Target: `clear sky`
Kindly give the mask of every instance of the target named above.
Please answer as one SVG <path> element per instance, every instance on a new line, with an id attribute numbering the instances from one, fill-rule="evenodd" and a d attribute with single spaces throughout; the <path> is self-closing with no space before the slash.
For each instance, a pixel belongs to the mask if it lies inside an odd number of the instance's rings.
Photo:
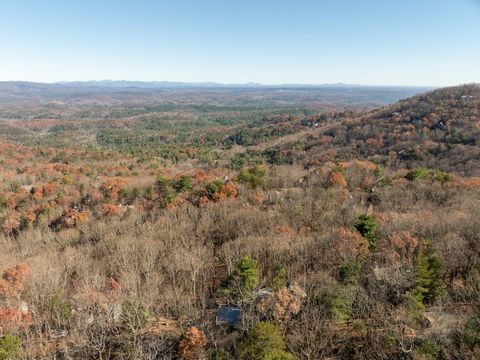
<path id="1" fill-rule="evenodd" d="M 438 86 L 480 81 L 480 0 L 197 0 L 0 0 L 0 80 L 57 81 L 114 79 L 121 80 L 212 81 L 226 83 L 260 82 L 265 83 L 337 83 L 408 85 L 429 85 Z"/>

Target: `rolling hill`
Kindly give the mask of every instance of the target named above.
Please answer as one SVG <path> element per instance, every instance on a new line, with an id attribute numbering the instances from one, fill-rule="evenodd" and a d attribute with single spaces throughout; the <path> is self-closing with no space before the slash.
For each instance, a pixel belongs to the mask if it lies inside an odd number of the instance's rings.
<path id="1" fill-rule="evenodd" d="M 326 161 L 335 161 L 362 158 L 386 165 L 411 167 L 416 166 L 426 166 L 468 175 L 479 175 L 480 168 L 480 86 L 474 84 L 440 89 L 406 99 L 392 105 L 373 110 L 356 116 L 348 116 L 338 119 L 330 119 L 319 127 L 309 131 L 289 142 L 272 146 L 263 151 L 262 155 L 266 156 L 274 163 L 301 161 L 307 166 Z"/>

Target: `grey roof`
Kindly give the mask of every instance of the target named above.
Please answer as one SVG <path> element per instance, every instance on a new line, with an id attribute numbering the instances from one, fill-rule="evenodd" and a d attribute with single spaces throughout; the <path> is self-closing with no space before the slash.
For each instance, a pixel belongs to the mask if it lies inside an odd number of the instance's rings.
<path id="1" fill-rule="evenodd" d="M 220 305 L 218 309 L 217 308 L 216 324 L 218 325 L 223 324 L 234 325 L 240 322 L 241 320 L 241 309 L 238 307 L 232 306 Z"/>

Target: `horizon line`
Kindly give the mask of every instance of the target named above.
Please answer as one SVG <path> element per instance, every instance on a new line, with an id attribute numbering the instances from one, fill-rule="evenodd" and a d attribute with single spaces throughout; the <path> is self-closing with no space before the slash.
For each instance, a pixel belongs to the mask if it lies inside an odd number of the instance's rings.
<path id="1" fill-rule="evenodd" d="M 281 82 L 279 83 L 264 83 L 252 81 L 237 83 L 210 81 L 187 81 L 165 80 L 128 80 L 122 79 L 118 80 L 106 79 L 93 79 L 91 80 L 67 80 L 45 81 L 19 80 L 0 80 L 0 83 L 26 83 L 33 84 L 56 85 L 86 84 L 99 85 L 111 83 L 123 84 L 128 85 L 128 83 L 150 84 L 179 85 L 197 86 L 207 87 L 209 86 L 236 87 L 321 87 L 333 86 L 334 87 L 386 87 L 409 88 L 437 88 L 457 86 L 472 84 L 479 84 L 474 81 L 467 83 L 458 83 L 450 85 L 438 84 L 434 85 L 402 84 L 365 84 L 340 82 L 326 83 Z"/>

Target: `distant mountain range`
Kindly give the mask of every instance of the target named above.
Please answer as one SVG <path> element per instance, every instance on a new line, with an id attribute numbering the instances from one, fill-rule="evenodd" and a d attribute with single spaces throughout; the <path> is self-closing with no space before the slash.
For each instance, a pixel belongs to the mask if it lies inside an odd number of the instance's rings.
<path id="1" fill-rule="evenodd" d="M 191 103 L 197 102 L 201 96 L 211 104 L 218 102 L 218 96 L 234 98 L 237 105 L 248 103 L 263 106 L 274 103 L 283 107 L 288 104 L 295 105 L 308 103 L 318 108 L 319 104 L 328 105 L 363 105 L 373 107 L 390 104 L 402 99 L 431 90 L 431 88 L 419 87 L 371 86 L 336 83 L 337 84 L 288 84 L 268 85 L 256 83 L 234 84 L 224 84 L 212 82 L 191 83 L 160 81 L 151 82 L 102 80 L 98 81 L 44 83 L 16 81 L 12 82 L 0 82 L 0 105 L 13 105 L 19 102 L 33 104 L 46 103 L 57 100 L 80 101 L 84 104 L 101 101 L 103 105 L 111 104 L 112 99 L 126 106 L 131 99 L 136 98 L 135 102 L 150 103 L 170 101 L 177 102 L 181 99 Z"/>
<path id="2" fill-rule="evenodd" d="M 185 82 L 163 81 L 138 81 L 116 80 L 96 80 L 92 81 L 64 81 L 53 83 L 30 82 L 18 81 L 0 82 L 0 86 L 10 84 L 25 87 L 33 86 L 34 87 L 41 86 L 56 87 L 63 86 L 67 87 L 84 88 L 98 87 L 105 88 L 134 88 L 157 89 L 180 88 L 253 88 L 251 89 L 260 88 L 326 88 L 412 88 L 428 90 L 435 87 L 409 86 L 379 86 L 355 84 L 335 83 L 313 84 L 301 84 L 297 83 L 277 84 L 265 84 L 253 82 L 238 84 L 228 84 L 213 82 Z"/>

